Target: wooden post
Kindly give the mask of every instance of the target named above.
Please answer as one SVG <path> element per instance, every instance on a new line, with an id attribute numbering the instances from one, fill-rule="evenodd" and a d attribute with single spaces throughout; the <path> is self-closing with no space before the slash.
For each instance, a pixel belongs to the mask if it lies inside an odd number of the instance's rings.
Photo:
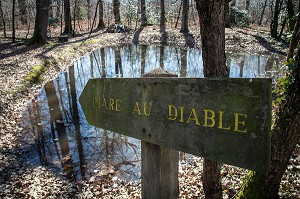
<path id="1" fill-rule="evenodd" d="M 169 199 L 167 198 L 174 199 L 179 197 L 179 184 L 178 177 L 179 155 L 179 151 L 142 141 L 141 145 L 142 167 L 142 199 Z M 176 77 L 178 76 L 167 72 L 160 68 L 158 68 L 144 75 L 144 77 Z"/>

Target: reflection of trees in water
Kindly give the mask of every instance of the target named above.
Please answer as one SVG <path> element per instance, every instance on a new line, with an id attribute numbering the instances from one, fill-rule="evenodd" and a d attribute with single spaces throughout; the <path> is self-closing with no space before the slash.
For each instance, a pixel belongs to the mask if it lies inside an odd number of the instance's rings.
<path id="1" fill-rule="evenodd" d="M 50 119 L 52 135 L 55 134 L 55 130 L 57 132 L 57 136 L 61 151 L 62 157 L 63 158 L 61 162 L 62 167 L 65 172 L 68 179 L 72 179 L 74 175 L 72 162 L 72 158 L 70 155 L 70 150 L 68 142 L 68 138 L 66 133 L 66 129 L 64 124 L 63 119 L 62 113 L 60 109 L 60 105 L 58 97 L 57 97 L 53 81 L 49 81 L 45 86 L 45 91 L 48 102 L 48 104 L 50 112 Z"/>
<path id="2" fill-rule="evenodd" d="M 72 121 L 75 129 L 75 139 L 77 143 L 78 155 L 79 153 L 80 170 L 82 179 L 85 180 L 85 170 L 84 168 L 85 164 L 85 160 L 84 153 L 81 136 L 80 129 L 80 120 L 78 112 L 77 98 L 76 91 L 75 75 L 74 71 L 74 67 L 70 67 L 69 72 L 70 89 L 71 93 L 71 97 L 68 94 L 68 98 L 71 98 L 71 99 L 72 103 L 70 107 L 70 111 L 72 115 Z M 91 66 L 93 66 L 92 63 Z"/>
<path id="3" fill-rule="evenodd" d="M 143 74 L 148 70 L 160 63 L 165 65 L 166 70 L 178 71 L 181 77 L 198 77 L 200 73 L 198 60 L 202 52 L 194 49 L 180 49 L 172 47 L 165 48 L 160 46 L 133 46 L 133 45 L 115 49 L 109 48 L 104 48 L 94 51 L 90 55 L 85 56 L 78 60 L 70 67 L 68 72 L 63 73 L 54 82 L 50 82 L 45 85 L 45 91 L 47 99 L 46 103 L 32 102 L 32 109 L 30 110 L 32 131 L 35 134 L 40 160 L 43 164 L 53 164 L 57 159 L 61 165 L 67 176 L 71 178 L 76 175 L 76 179 L 85 179 L 95 175 L 94 170 L 99 170 L 104 172 L 107 168 L 111 168 L 115 174 L 130 176 L 127 178 L 139 178 L 136 167 L 139 166 L 140 156 L 140 146 L 134 141 L 127 137 L 101 129 L 95 128 L 88 125 L 85 120 L 80 120 L 83 117 L 81 108 L 78 105 L 77 97 L 82 91 L 89 78 L 102 76 L 106 77 L 107 71 L 113 71 L 109 76 L 115 72 L 115 76 L 138 77 Z M 236 77 L 242 77 L 243 75 L 256 74 L 260 75 L 265 71 L 279 69 L 279 59 L 269 56 L 262 57 L 261 55 L 257 55 L 250 59 L 246 59 L 244 55 L 229 55 L 228 64 L 236 67 Z M 43 115 L 42 112 L 49 107 L 50 111 Z M 40 124 L 49 124 L 50 128 L 46 128 Z M 250 73 L 249 70 L 259 70 Z M 258 66 L 250 67 L 251 65 L 258 64 Z"/>

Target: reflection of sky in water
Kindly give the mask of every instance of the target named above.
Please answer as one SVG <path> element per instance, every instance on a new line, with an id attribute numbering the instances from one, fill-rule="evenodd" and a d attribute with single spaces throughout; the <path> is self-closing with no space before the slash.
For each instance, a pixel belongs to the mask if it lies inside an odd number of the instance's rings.
<path id="1" fill-rule="evenodd" d="M 42 89 L 36 99 L 37 103 L 30 105 L 24 117 L 29 119 L 24 121 L 25 129 L 28 129 L 26 136 L 31 138 L 32 147 L 27 159 L 35 164 L 43 164 L 50 165 L 55 170 L 59 172 L 65 172 L 68 177 L 73 176 L 76 180 L 89 179 L 96 174 L 100 174 L 104 175 L 110 172 L 122 179 L 129 180 L 139 179 L 140 175 L 140 142 L 136 139 L 124 136 L 88 125 L 83 112 L 77 100 L 90 77 L 138 77 L 158 67 L 159 66 L 170 72 L 177 74 L 181 77 L 203 77 L 202 51 L 198 49 L 181 49 L 169 46 L 147 46 L 125 45 L 127 46 L 113 48 L 109 47 L 96 50 L 78 59 L 74 63 L 66 72 L 62 72 L 56 79 L 48 83 L 46 87 Z M 227 64 L 230 69 L 230 77 L 270 77 L 281 75 L 278 71 L 281 65 L 279 58 L 267 55 L 250 54 L 227 54 Z M 56 91 L 49 99 L 46 95 L 51 89 Z M 56 102 L 60 108 L 54 110 L 48 107 L 55 107 Z M 66 138 L 67 141 L 62 144 L 62 138 Z M 72 94 L 76 97 L 75 102 L 72 98 Z M 57 118 L 53 118 L 56 114 Z"/>

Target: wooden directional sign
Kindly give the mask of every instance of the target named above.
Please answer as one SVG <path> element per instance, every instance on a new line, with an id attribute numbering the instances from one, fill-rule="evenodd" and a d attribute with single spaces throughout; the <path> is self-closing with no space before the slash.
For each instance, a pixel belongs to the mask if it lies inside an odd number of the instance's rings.
<path id="1" fill-rule="evenodd" d="M 268 169 L 270 158 L 270 136 L 271 114 L 271 79 L 233 79 L 227 78 L 221 79 L 191 78 L 99 78 L 97 79 L 90 79 L 80 97 L 80 102 L 88 122 L 92 125 L 136 138 L 151 143 L 171 148 L 225 163 L 265 173 Z"/>

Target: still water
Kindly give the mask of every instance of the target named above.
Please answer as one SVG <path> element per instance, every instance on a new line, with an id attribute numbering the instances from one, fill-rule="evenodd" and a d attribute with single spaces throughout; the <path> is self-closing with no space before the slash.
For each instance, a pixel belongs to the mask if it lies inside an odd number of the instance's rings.
<path id="1" fill-rule="evenodd" d="M 30 102 L 24 114 L 23 127 L 25 131 L 23 139 L 28 146 L 25 159 L 35 165 L 45 165 L 61 175 L 76 181 L 87 180 L 97 177 L 113 176 L 121 180 L 134 181 L 139 179 L 141 170 L 140 165 L 140 141 L 123 135 L 88 125 L 80 105 L 78 99 L 90 77 L 140 77 L 144 74 L 160 66 L 170 72 L 177 74 L 181 77 L 203 77 L 202 49 L 182 49 L 170 46 L 148 46 L 126 45 L 121 47 L 108 47 L 96 50 L 78 59 L 67 71 L 63 72 L 55 79 L 45 85 L 35 99 Z M 274 79 L 281 75 L 282 59 L 273 55 L 227 53 L 227 64 L 232 78 L 249 78 L 270 77 Z"/>

